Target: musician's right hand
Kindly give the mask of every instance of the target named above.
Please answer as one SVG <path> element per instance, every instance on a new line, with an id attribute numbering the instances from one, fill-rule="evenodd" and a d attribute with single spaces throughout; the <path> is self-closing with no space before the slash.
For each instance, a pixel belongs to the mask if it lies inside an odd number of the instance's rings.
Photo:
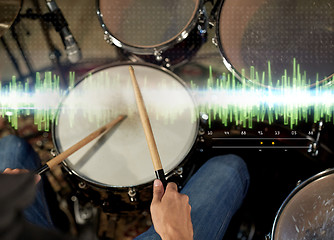
<path id="1" fill-rule="evenodd" d="M 193 239 L 193 228 L 190 215 L 191 209 L 189 202 L 189 197 L 186 195 L 178 193 L 177 186 L 175 183 L 168 183 L 165 192 L 162 184 L 160 180 L 155 180 L 154 183 L 153 195 L 153 199 L 151 205 L 151 214 L 154 227 L 156 231 L 161 237 L 164 240 L 174 239 L 191 240 Z"/>

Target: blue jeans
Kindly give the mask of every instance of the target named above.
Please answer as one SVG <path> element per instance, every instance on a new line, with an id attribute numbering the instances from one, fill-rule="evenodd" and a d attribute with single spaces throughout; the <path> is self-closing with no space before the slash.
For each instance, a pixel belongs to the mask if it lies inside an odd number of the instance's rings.
<path id="1" fill-rule="evenodd" d="M 232 217 L 240 206 L 247 192 L 249 181 L 249 175 L 246 165 L 242 159 L 234 155 L 226 155 L 222 156 L 217 156 L 209 160 L 193 175 L 189 181 L 181 191 L 182 194 L 187 194 L 192 208 L 191 215 L 194 231 L 194 239 L 199 240 L 206 239 L 215 240 L 213 239 L 221 240 L 222 239 Z M 39 160 L 36 154 L 30 146 L 25 141 L 13 136 L 8 136 L 0 140 L 0 172 L 8 167 L 15 168 L 36 169 L 39 165 Z M 53 227 L 42 186 L 40 186 L 35 202 L 30 207 L 25 210 L 25 215 L 28 221 L 38 225 L 52 228 Z M 160 239 L 159 235 L 155 232 L 153 225 L 150 229 L 136 238 L 138 240 L 147 240 Z"/>
<path id="2" fill-rule="evenodd" d="M 12 135 L 0 139 L 0 174 L 7 168 L 11 168 L 13 169 L 17 168 L 22 169 L 35 170 L 41 166 L 40 159 L 36 153 L 28 143 L 24 140 Z M 25 218 L 30 222 L 34 224 L 48 228 L 53 228 L 53 224 L 45 196 L 43 185 L 43 181 L 38 182 L 38 190 L 34 201 L 32 205 L 27 208 L 24 212 Z"/>

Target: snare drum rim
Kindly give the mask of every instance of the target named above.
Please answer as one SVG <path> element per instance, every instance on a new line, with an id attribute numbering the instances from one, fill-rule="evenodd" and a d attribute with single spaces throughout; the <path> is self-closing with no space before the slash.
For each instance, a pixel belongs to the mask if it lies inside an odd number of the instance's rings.
<path id="1" fill-rule="evenodd" d="M 154 68 L 170 75 L 171 76 L 182 85 L 189 95 L 194 105 L 195 116 L 197 116 L 195 125 L 196 127 L 192 141 L 192 147 L 187 150 L 185 154 L 184 158 L 173 168 L 169 171 L 164 173 L 167 177 L 174 169 L 183 164 L 188 157 L 191 152 L 196 148 L 195 144 L 198 137 L 199 125 L 199 111 L 197 107 L 198 106 L 194 98 L 193 94 L 185 82 L 181 78 L 171 71 L 163 67 L 148 63 L 136 63 L 126 61 L 128 62 L 119 62 L 105 65 L 101 67 L 94 69 L 90 71 L 84 75 L 77 81 L 72 89 L 66 91 L 59 104 L 52 126 L 52 139 L 55 150 L 58 156 L 61 152 L 58 150 L 60 149 L 59 145 L 56 141 L 56 119 L 59 115 L 60 108 L 63 102 L 68 95 L 70 91 L 76 87 L 80 83 L 88 76 L 108 68 L 127 65 L 125 66 L 136 66 L 136 65 Z M 95 180 L 85 176 L 79 172 L 71 168 L 66 159 L 62 163 L 65 169 L 70 175 L 74 175 L 78 178 L 94 186 L 108 188 L 121 188 L 138 187 L 145 186 L 149 185 L 152 181 L 136 185 L 127 186 L 123 186 L 111 185 L 96 181 Z"/>
<path id="2" fill-rule="evenodd" d="M 332 168 L 323 171 L 311 177 L 304 181 L 293 189 L 292 191 L 284 201 L 280 207 L 275 217 L 274 223 L 272 229 L 271 236 L 271 240 L 275 240 L 274 237 L 275 235 L 278 222 L 279 219 L 283 211 L 286 206 L 295 195 L 302 189 L 307 185 L 312 182 L 320 178 L 334 173 L 334 168 Z"/>
<path id="3" fill-rule="evenodd" d="M 111 33 L 108 28 L 104 22 L 102 14 L 100 8 L 100 0 L 96 0 L 97 11 L 96 11 L 101 26 L 104 31 L 105 37 L 111 40 L 111 41 L 116 47 L 122 48 L 132 53 L 143 55 L 153 55 L 158 54 L 164 51 L 187 38 L 189 33 L 195 26 L 197 24 L 200 13 L 200 11 L 203 7 L 203 0 L 196 0 L 195 10 L 192 15 L 190 19 L 184 28 L 180 32 L 170 39 L 166 41 L 159 44 L 148 46 L 134 45 L 124 42 L 123 42 Z"/>

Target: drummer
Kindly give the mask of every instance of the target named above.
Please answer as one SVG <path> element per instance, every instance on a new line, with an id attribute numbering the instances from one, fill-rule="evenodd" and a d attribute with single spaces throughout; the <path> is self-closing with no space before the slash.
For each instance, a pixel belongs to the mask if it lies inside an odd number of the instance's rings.
<path id="1" fill-rule="evenodd" d="M 136 239 L 187 239 L 222 239 L 230 221 L 233 215 L 240 206 L 247 192 L 249 181 L 249 176 L 246 165 L 242 159 L 234 155 L 225 155 L 211 158 L 194 174 L 179 194 L 175 183 L 169 183 L 165 191 L 159 179 L 153 182 L 153 197 L 151 205 L 151 214 L 153 225 L 149 230 L 140 235 Z M 0 239 L 66 239 L 55 228 L 50 213 L 43 187 L 45 179 L 41 180 L 39 175 L 34 179 L 26 172 L 39 168 L 40 160 L 30 145 L 23 140 L 15 136 L 8 136 L 0 139 L 0 171 L 4 174 L 0 174 Z M 33 204 L 30 203 L 35 198 Z"/>

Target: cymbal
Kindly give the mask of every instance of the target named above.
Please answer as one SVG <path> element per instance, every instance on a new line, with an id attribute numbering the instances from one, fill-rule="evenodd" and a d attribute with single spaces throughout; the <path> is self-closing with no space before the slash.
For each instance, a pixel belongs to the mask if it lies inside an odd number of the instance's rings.
<path id="1" fill-rule="evenodd" d="M 9 29 L 12 24 L 17 16 L 21 7 L 21 0 L 0 0 L 0 37 L 2 36 L 7 29 Z"/>

